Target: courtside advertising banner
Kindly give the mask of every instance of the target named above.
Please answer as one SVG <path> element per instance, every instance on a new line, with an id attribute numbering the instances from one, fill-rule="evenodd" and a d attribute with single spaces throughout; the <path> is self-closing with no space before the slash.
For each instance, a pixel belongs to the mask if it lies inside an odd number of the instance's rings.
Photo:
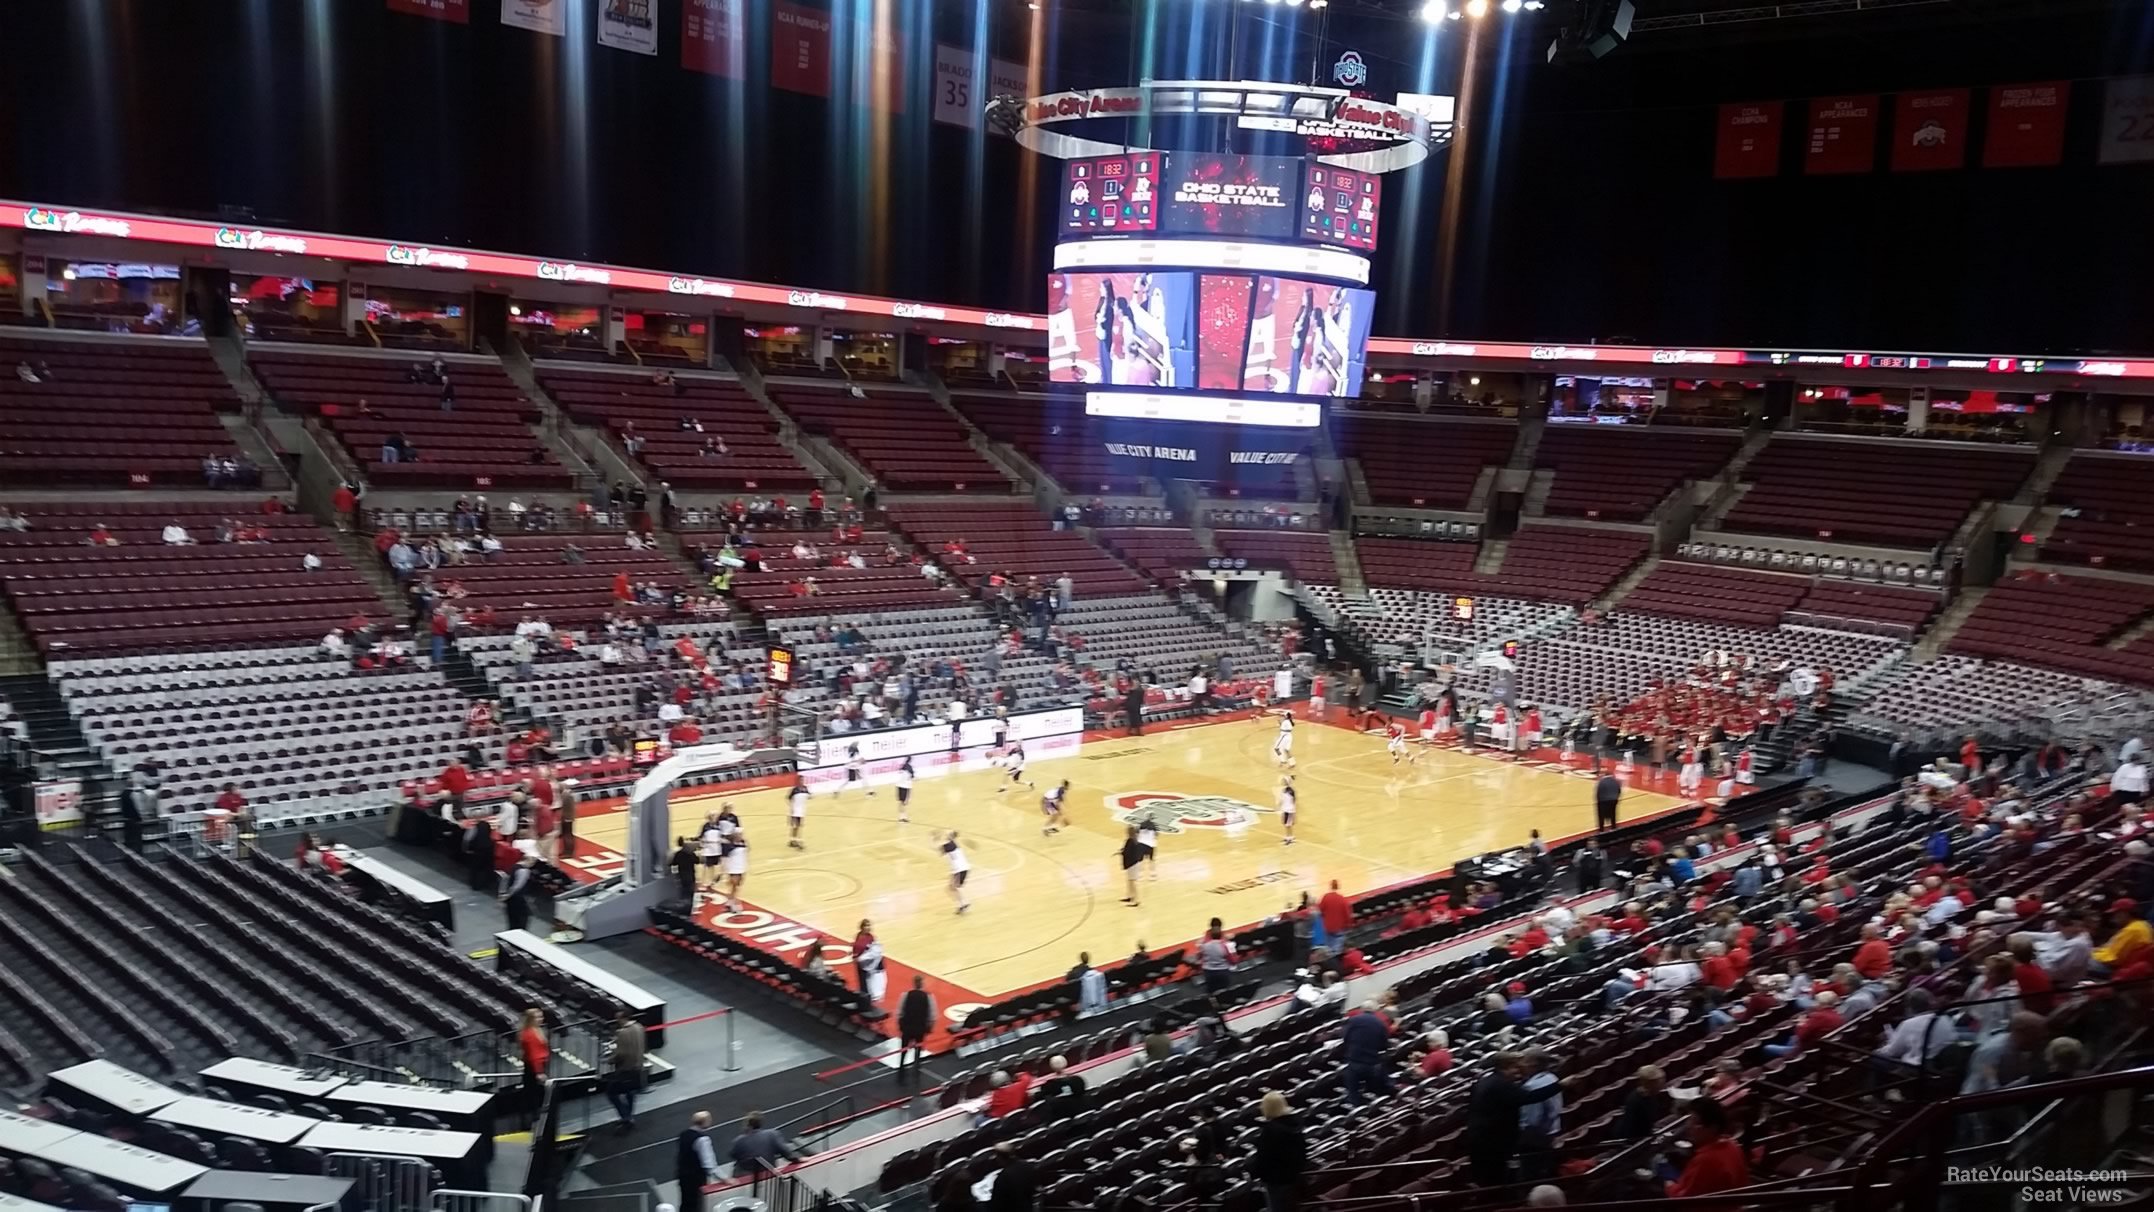
<path id="1" fill-rule="evenodd" d="M 1784 104 L 1778 101 L 1721 104 L 1717 115 L 1714 176 L 1720 179 L 1750 179 L 1777 176 L 1780 165 L 1780 146 Z"/>
<path id="2" fill-rule="evenodd" d="M 386 0 L 386 6 L 389 11 L 428 18 L 458 24 L 469 24 L 469 0 Z"/>
<path id="3" fill-rule="evenodd" d="M 2099 161 L 2104 164 L 2154 161 L 2154 75 L 2110 79 L 2106 85 L 2101 122 Z"/>
<path id="4" fill-rule="evenodd" d="M 745 77 L 745 34 L 742 22 L 742 0 L 685 0 L 682 9 L 682 67 L 687 70 L 738 80 Z"/>
<path id="5" fill-rule="evenodd" d="M 1804 172 L 1813 175 L 1865 173 L 1873 170 L 1879 102 L 1879 96 L 1872 94 L 1816 99 L 1810 101 L 1804 159 Z"/>
<path id="6" fill-rule="evenodd" d="M 1988 119 L 1983 159 L 1983 167 L 2050 167 L 2061 162 L 2070 83 L 2066 81 L 1993 87 L 1989 91 Z"/>
<path id="7" fill-rule="evenodd" d="M 505 25 L 560 37 L 565 35 L 568 0 L 501 0 L 501 22 Z"/>
<path id="8" fill-rule="evenodd" d="M 1893 172 L 1960 169 L 1965 163 L 1970 115 L 1970 90 L 1962 88 L 1901 93 L 1896 96 L 1890 165 Z"/>
<path id="9" fill-rule="evenodd" d="M 602 45 L 639 54 L 655 56 L 657 52 L 655 0 L 600 0 L 598 7 L 597 41 Z"/>

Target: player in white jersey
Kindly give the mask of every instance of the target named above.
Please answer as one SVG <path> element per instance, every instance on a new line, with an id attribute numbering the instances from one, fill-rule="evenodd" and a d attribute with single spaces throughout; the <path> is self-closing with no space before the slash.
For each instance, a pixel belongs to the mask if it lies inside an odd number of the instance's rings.
<path id="1" fill-rule="evenodd" d="M 907 756 L 903 761 L 896 778 L 896 796 L 899 808 L 898 821 L 902 823 L 909 823 L 909 801 L 915 777 L 915 773 L 911 758 Z"/>
<path id="2" fill-rule="evenodd" d="M 1070 783 L 1065 779 L 1042 797 L 1041 805 L 1044 821 L 1042 831 L 1044 837 L 1058 832 L 1064 821 L 1064 802 Z"/>
<path id="3" fill-rule="evenodd" d="M 796 782 L 789 793 L 788 800 L 789 827 L 790 831 L 789 846 L 794 849 L 804 849 L 802 833 L 806 809 L 810 798 L 810 792 L 804 780 L 796 777 Z"/>
<path id="4" fill-rule="evenodd" d="M 970 867 L 969 861 L 960 845 L 957 831 L 953 830 L 945 834 L 940 846 L 949 868 L 948 890 L 956 902 L 956 912 L 961 915 L 968 911 L 970 906 L 964 891 Z"/>
<path id="5" fill-rule="evenodd" d="M 867 787 L 864 780 L 864 762 L 860 754 L 858 744 L 848 745 L 847 780 L 846 789 L 863 788 L 867 796 L 872 798 L 875 794 L 874 789 Z"/>
<path id="6" fill-rule="evenodd" d="M 1158 880 L 1156 850 L 1158 834 L 1157 824 L 1153 816 L 1147 815 L 1138 822 L 1136 839 L 1143 852 L 1144 864 L 1151 880 Z"/>
<path id="7" fill-rule="evenodd" d="M 726 829 L 720 824 L 717 816 L 713 814 L 706 819 L 706 823 L 699 835 L 698 853 L 704 873 L 704 882 L 698 886 L 701 890 L 714 891 L 718 888 L 719 870 L 728 835 Z"/>
<path id="8" fill-rule="evenodd" d="M 736 913 L 741 911 L 739 893 L 748 869 L 748 844 L 743 834 L 736 832 L 729 841 L 723 857 L 724 867 L 727 883 L 726 893 L 728 910 Z"/>
<path id="9" fill-rule="evenodd" d="M 1294 841 L 1295 824 L 1297 805 L 1297 796 L 1291 775 L 1282 781 L 1277 800 L 1277 806 L 1285 836 L 1283 844 L 1291 846 Z"/>
<path id="10" fill-rule="evenodd" d="M 1275 763 L 1291 768 L 1296 764 L 1292 754 L 1295 725 L 1295 719 L 1290 709 L 1281 709 L 1278 714 L 1278 731 L 1272 751 Z"/>
<path id="11" fill-rule="evenodd" d="M 1002 794 L 1014 785 L 1021 784 L 1028 788 L 1034 788 L 1035 784 L 1025 778 L 1026 755 L 1021 742 L 1011 745 L 1005 760 L 1006 778 L 1004 785 L 998 789 L 997 794 Z"/>

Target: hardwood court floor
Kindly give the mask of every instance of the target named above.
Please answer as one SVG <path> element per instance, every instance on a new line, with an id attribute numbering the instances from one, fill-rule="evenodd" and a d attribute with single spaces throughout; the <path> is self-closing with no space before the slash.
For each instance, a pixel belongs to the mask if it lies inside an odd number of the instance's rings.
<path id="1" fill-rule="evenodd" d="M 1039 787 L 998 794 L 1002 771 L 979 768 L 918 781 L 908 826 L 897 824 L 893 791 L 817 796 L 809 808 L 803 852 L 787 848 L 784 789 L 675 799 L 674 833 L 692 833 L 723 798 L 734 803 L 752 850 L 743 903 L 845 940 L 863 917 L 872 919 L 891 962 L 986 999 L 1060 978 L 1085 950 L 1101 963 L 1121 960 L 1142 944 L 1156 950 L 1198 937 L 1214 915 L 1232 928 L 1258 922 L 1336 880 L 1350 896 L 1422 877 L 1473 855 L 1522 843 L 1534 827 L 1551 840 L 1592 828 L 1592 778 L 1541 762 L 1511 762 L 1439 748 L 1422 750 L 1418 764 L 1393 766 L 1380 737 L 1304 723 L 1294 736 L 1299 807 L 1295 844 L 1286 847 L 1275 806 L 1280 777 L 1270 755 L 1276 722 L 1247 719 L 1131 738 L 1091 741 L 1077 756 L 1032 762 L 1027 775 Z M 1157 878 L 1140 882 L 1140 907 L 1124 906 L 1119 851 L 1127 820 L 1147 812 L 1161 823 Z M 955 915 L 939 845 L 943 832 L 955 828 L 971 862 L 968 914 Z M 1069 779 L 1065 827 L 1053 837 L 1041 836 L 1040 793 Z M 579 836 L 616 849 L 625 844 L 625 814 L 579 821 Z M 1625 820 L 1679 806 L 1678 798 L 1630 786 L 1621 809 Z"/>

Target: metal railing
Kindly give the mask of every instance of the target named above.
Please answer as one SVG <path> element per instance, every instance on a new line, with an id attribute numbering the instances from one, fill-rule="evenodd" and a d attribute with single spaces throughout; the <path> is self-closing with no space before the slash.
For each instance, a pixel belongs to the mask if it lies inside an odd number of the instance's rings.
<path id="1" fill-rule="evenodd" d="M 431 1193 L 431 1212 L 529 1212 L 533 1205 L 532 1197 L 520 1194 L 452 1189 L 437 1189 Z"/>
<path id="2" fill-rule="evenodd" d="M 454 1037 L 431 1036 L 402 1040 L 368 1040 L 309 1054 L 307 1064 L 330 1072 L 357 1078 L 460 1089 L 500 1089 L 522 1080 L 514 1062 L 521 1054 L 516 1030 L 506 1028 L 471 1032 Z M 551 1077 L 588 1077 L 599 1073 L 612 1035 L 611 1026 L 594 1019 L 549 1028 L 548 1041 L 553 1058 Z"/>
<path id="3" fill-rule="evenodd" d="M 432 1167 L 427 1161 L 414 1157 L 373 1155 L 350 1153 L 329 1153 L 324 1159 L 323 1172 L 326 1176 L 351 1179 L 354 1185 L 345 1202 L 350 1206 L 368 1209 L 372 1212 L 425 1212 L 429 1207 Z"/>

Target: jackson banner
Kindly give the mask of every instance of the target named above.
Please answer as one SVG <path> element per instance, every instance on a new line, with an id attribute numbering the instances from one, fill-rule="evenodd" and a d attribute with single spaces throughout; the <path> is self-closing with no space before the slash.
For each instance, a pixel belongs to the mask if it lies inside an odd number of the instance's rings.
<path id="1" fill-rule="evenodd" d="M 1778 175 L 1780 167 L 1780 146 L 1784 104 L 1779 101 L 1723 104 L 1719 107 L 1716 126 L 1715 177 L 1722 179 L 1764 178 Z"/>
<path id="2" fill-rule="evenodd" d="M 1970 89 L 1960 88 L 1901 93 L 1896 96 L 1890 168 L 1896 172 L 1960 169 L 1965 163 L 1970 117 Z"/>
<path id="3" fill-rule="evenodd" d="M 2107 83 L 2102 113 L 2098 161 L 2104 164 L 2154 161 L 2154 75 L 2110 79 Z"/>
<path id="4" fill-rule="evenodd" d="M 657 51 L 655 0 L 600 0 L 598 7 L 597 41 L 602 45 L 654 57 Z"/>
<path id="5" fill-rule="evenodd" d="M 1872 94 L 1816 99 L 1810 101 L 1804 157 L 1804 173 L 1814 175 L 1865 173 L 1873 170 L 1880 97 Z"/>
<path id="6" fill-rule="evenodd" d="M 501 0 L 501 23 L 505 25 L 560 37 L 566 34 L 566 11 L 570 0 Z"/>
<path id="7" fill-rule="evenodd" d="M 682 6 L 682 67 L 687 70 L 734 79 L 745 78 L 745 34 L 742 21 L 742 0 L 685 0 Z"/>
<path id="8" fill-rule="evenodd" d="M 2052 167 L 2061 162 L 2069 89 L 2068 81 L 1997 86 L 1990 89 L 1983 167 Z"/>
<path id="9" fill-rule="evenodd" d="M 385 0 L 388 11 L 430 18 L 436 20 L 459 24 L 469 24 L 469 0 Z"/>

